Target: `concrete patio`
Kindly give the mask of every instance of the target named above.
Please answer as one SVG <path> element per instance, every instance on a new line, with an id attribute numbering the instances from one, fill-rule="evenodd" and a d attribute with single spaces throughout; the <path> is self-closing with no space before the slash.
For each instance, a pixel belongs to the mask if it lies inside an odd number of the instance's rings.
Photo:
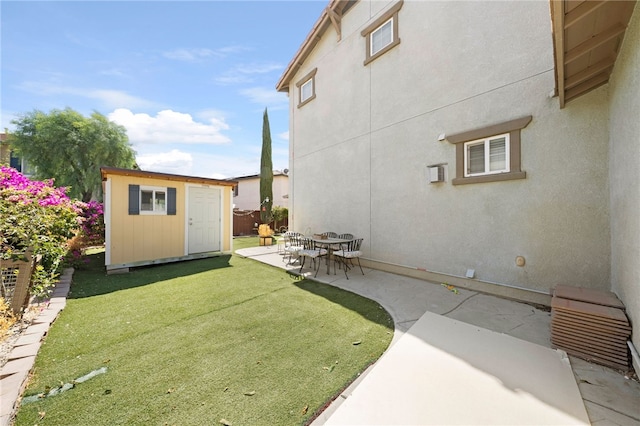
<path id="1" fill-rule="evenodd" d="M 380 303 L 393 317 L 396 330 L 390 347 L 380 360 L 348 387 L 312 424 L 548 424 L 640 425 L 640 383 L 617 371 L 573 357 L 550 347 L 550 311 L 533 306 L 464 289 L 454 289 L 435 283 L 364 268 L 364 275 L 357 269 L 350 271 L 348 281 L 341 270 L 327 274 L 325 266 L 321 265 L 317 278 L 312 278 L 314 271 L 305 265 L 302 276 L 357 293 Z M 275 245 L 237 250 L 237 254 L 299 274 L 299 266 L 287 265 Z"/>

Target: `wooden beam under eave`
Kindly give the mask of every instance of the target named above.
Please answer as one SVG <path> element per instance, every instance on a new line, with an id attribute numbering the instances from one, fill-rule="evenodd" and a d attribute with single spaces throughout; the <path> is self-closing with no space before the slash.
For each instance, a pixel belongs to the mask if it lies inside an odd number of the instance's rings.
<path id="1" fill-rule="evenodd" d="M 604 72 L 597 75 L 589 80 L 582 83 L 566 91 L 566 100 L 567 102 L 572 100 L 607 83 L 609 80 L 609 73 L 604 73 Z"/>
<path id="2" fill-rule="evenodd" d="M 588 40 L 580 44 L 566 53 L 565 60 L 565 65 L 575 60 L 603 44 L 625 32 L 626 27 L 618 23 L 612 27 L 595 35 Z"/>
<path id="3" fill-rule="evenodd" d="M 565 88 L 569 89 L 576 86 L 598 74 L 613 67 L 615 63 L 616 58 L 613 56 L 606 58 L 567 78 L 565 84 Z M 607 73 L 610 74 L 610 69 Z"/>
<path id="4" fill-rule="evenodd" d="M 338 41 L 342 40 L 341 39 L 341 16 L 328 6 L 326 9 L 327 9 L 327 13 L 336 32 L 338 37 Z"/>
<path id="5" fill-rule="evenodd" d="M 585 1 L 565 15 L 564 24 L 564 28 L 566 29 L 578 22 L 582 19 L 595 11 L 606 3 L 605 1 Z"/>
<path id="6" fill-rule="evenodd" d="M 559 97 L 560 109 L 564 108 L 565 104 L 565 54 L 564 47 L 565 43 L 564 38 L 564 19 L 565 15 L 564 10 L 564 0 L 551 0 L 552 28 L 552 32 L 554 44 L 555 70 L 556 86 L 556 90 Z"/>

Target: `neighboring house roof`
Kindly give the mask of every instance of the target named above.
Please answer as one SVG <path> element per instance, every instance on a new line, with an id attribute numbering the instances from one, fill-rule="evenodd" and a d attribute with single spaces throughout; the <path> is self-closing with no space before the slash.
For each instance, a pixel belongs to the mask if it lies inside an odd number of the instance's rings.
<path id="1" fill-rule="evenodd" d="M 341 31 L 341 15 L 359 0 L 330 0 L 328 6 L 326 7 L 290 63 L 288 65 L 276 86 L 277 91 L 284 92 L 288 91 L 291 80 L 295 74 L 315 47 L 329 25 L 333 25 L 340 39 Z"/>
<path id="2" fill-rule="evenodd" d="M 260 174 L 252 174 L 254 175 L 249 175 L 241 176 L 230 178 L 230 180 L 234 180 L 237 181 L 253 179 L 260 178 Z M 273 172 L 273 176 L 288 176 L 288 171 L 286 168 L 285 171 L 274 170 Z"/>
<path id="3" fill-rule="evenodd" d="M 198 177 L 170 174 L 139 170 L 118 168 L 112 167 L 101 167 L 100 169 L 103 181 L 108 174 L 127 176 L 149 178 L 159 178 L 169 180 L 184 182 L 206 184 L 212 184 L 226 186 L 234 186 L 238 183 L 237 181 L 213 179 L 209 178 Z"/>
<path id="4" fill-rule="evenodd" d="M 624 38 L 625 32 L 637 1 L 589 1 L 551 0 L 551 11 L 555 61 L 556 89 L 560 99 L 560 108 L 564 107 L 565 103 L 582 95 L 608 82 Z"/>

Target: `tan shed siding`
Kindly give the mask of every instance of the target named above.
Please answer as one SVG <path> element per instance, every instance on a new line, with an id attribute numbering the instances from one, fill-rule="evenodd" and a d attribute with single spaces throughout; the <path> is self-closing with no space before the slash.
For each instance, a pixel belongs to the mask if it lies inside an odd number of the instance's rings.
<path id="1" fill-rule="evenodd" d="M 232 216 L 232 201 L 233 187 L 223 187 L 222 190 L 222 211 L 221 220 L 223 225 L 221 247 L 221 251 L 226 252 L 232 250 L 233 214 Z"/>
<path id="2" fill-rule="evenodd" d="M 185 244 L 184 226 L 185 222 L 185 188 L 182 182 L 144 178 L 136 178 L 128 176 L 111 175 L 111 246 L 111 265 L 183 256 Z M 176 187 L 176 199 L 177 211 L 176 215 L 128 215 L 128 187 L 130 183 L 143 186 Z M 115 198 L 112 194 L 118 194 Z"/>

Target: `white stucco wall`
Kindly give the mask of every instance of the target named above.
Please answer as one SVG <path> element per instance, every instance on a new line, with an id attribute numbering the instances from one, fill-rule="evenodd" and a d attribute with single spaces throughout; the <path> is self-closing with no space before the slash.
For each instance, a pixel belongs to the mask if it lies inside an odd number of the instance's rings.
<path id="1" fill-rule="evenodd" d="M 233 197 L 234 208 L 242 210 L 260 210 L 260 179 L 258 176 L 249 178 L 238 178 L 238 195 Z M 279 174 L 274 176 L 272 185 L 273 197 L 273 206 L 277 206 L 289 208 L 289 180 L 288 175 Z"/>
<path id="2" fill-rule="evenodd" d="M 362 0 L 342 17 L 342 40 L 338 42 L 334 30 L 330 28 L 291 83 L 290 163 L 292 180 L 290 229 L 307 233 L 327 231 L 350 232 L 364 238 L 365 257 L 380 264 L 394 264 L 458 277 L 475 268 L 477 280 L 547 293 L 557 283 L 609 289 L 610 261 L 607 89 L 601 88 L 571 103 L 571 107 L 560 111 L 557 98 L 548 97 L 555 85 L 549 7 L 547 2 L 405 2 L 399 13 L 400 44 L 365 67 L 365 40 L 359 32 L 395 2 L 369 2 Z M 527 179 L 455 186 L 450 183 L 455 174 L 455 146 L 437 137 L 492 125 L 531 114 L 533 120 L 522 132 L 522 168 L 527 174 Z M 297 109 L 296 81 L 316 67 L 316 99 Z M 427 165 L 446 162 L 448 179 L 446 183 L 428 184 Z M 515 256 L 525 256 L 525 267 L 515 266 Z"/>
<path id="3" fill-rule="evenodd" d="M 640 347 L 640 165 L 640 11 L 637 5 L 626 32 L 624 41 L 610 81 L 610 97 L 611 101 L 610 114 L 611 132 L 609 157 L 611 189 L 611 234 L 612 264 L 611 279 L 613 291 L 620 297 L 625 304 L 627 313 L 633 325 L 633 341 L 637 349 Z"/>

